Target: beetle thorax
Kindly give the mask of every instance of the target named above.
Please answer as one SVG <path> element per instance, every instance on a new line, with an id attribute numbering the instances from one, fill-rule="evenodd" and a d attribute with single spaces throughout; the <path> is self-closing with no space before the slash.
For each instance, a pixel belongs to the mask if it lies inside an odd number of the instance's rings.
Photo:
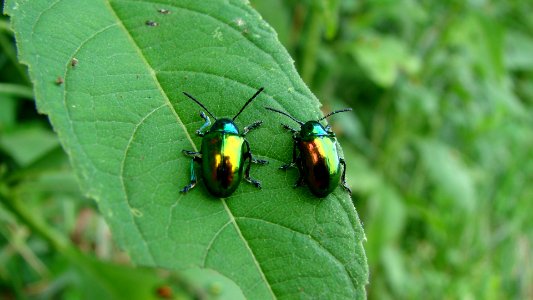
<path id="1" fill-rule="evenodd" d="M 315 121 L 309 121 L 302 125 L 301 128 L 300 135 L 302 138 L 311 137 L 324 136 L 328 136 L 331 134 L 326 131 L 326 130 L 319 122 Z"/>
<path id="2" fill-rule="evenodd" d="M 211 127 L 209 130 L 211 132 L 219 132 L 228 133 L 239 134 L 239 131 L 233 120 L 225 118 L 223 118 L 216 120 L 216 121 Z"/>

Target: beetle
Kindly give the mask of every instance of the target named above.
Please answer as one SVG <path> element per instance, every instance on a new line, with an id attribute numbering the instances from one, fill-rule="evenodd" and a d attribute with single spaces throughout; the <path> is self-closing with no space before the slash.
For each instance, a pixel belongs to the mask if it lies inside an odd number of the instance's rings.
<path id="1" fill-rule="evenodd" d="M 183 154 L 191 158 L 190 174 L 190 183 L 181 190 L 183 194 L 194 188 L 197 182 L 197 178 L 194 166 L 194 162 L 201 164 L 201 174 L 210 193 L 218 197 L 226 197 L 232 194 L 238 187 L 243 177 L 244 171 L 244 179 L 258 188 L 262 188 L 260 182 L 250 177 L 249 173 L 252 163 L 263 165 L 268 163 L 268 161 L 255 159 L 252 155 L 249 142 L 244 138 L 250 131 L 259 127 L 263 121 L 257 121 L 248 126 L 244 127 L 242 134 L 235 123 L 235 120 L 241 113 L 265 88 L 260 88 L 243 106 L 237 114 L 232 119 L 224 118 L 217 119 L 203 104 L 185 91 L 184 95 L 191 99 L 206 111 L 211 117 L 215 119 L 215 123 L 206 131 L 203 131 L 212 124 L 209 118 L 202 110 L 200 113 L 205 122 L 201 128 L 196 131 L 196 134 L 202 138 L 202 142 L 200 152 L 186 150 L 182 150 Z M 245 168 L 246 161 L 249 161 Z"/>
<path id="2" fill-rule="evenodd" d="M 351 107 L 335 111 L 317 120 L 308 121 L 304 123 L 285 112 L 268 107 L 264 108 L 279 113 L 288 117 L 297 123 L 301 126 L 300 131 L 282 123 L 282 127 L 293 133 L 293 139 L 294 141 L 292 162 L 281 166 L 280 169 L 286 170 L 295 166 L 299 171 L 299 177 L 294 186 L 296 187 L 304 185 L 304 181 L 315 196 L 320 197 L 325 197 L 333 191 L 340 182 L 345 190 L 351 194 L 351 191 L 347 185 L 345 180 L 346 166 L 345 160 L 339 156 L 336 137 L 329 125 L 325 127 L 319 122 L 334 114 L 342 112 L 351 111 Z M 341 164 L 343 168 L 341 175 Z"/>

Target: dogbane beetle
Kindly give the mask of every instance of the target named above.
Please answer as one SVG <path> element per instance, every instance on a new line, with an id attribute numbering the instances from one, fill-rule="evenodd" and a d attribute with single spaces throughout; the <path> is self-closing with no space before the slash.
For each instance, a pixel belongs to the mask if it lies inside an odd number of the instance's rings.
<path id="1" fill-rule="evenodd" d="M 280 167 L 280 169 L 285 170 L 292 167 L 298 168 L 299 172 L 299 177 L 294 187 L 302 186 L 305 181 L 311 192 L 318 197 L 325 197 L 329 194 L 336 188 L 340 181 L 343 187 L 351 194 L 351 190 L 347 186 L 345 178 L 346 164 L 343 158 L 339 157 L 336 138 L 329 125 L 325 127 L 319 122 L 334 114 L 342 112 L 351 111 L 351 107 L 335 111 L 317 120 L 303 122 L 282 111 L 267 107 L 264 108 L 279 113 L 288 117 L 297 123 L 301 126 L 300 130 L 294 129 L 288 125 L 282 124 L 283 127 L 293 133 L 293 157 L 291 162 Z M 343 166 L 342 175 L 341 174 L 341 165 Z"/>
<path id="2" fill-rule="evenodd" d="M 204 131 L 211 123 L 209 117 L 201 110 L 200 115 L 205 121 L 202 127 L 195 132 L 198 136 L 203 137 L 200 152 L 186 150 L 182 150 L 182 153 L 191 158 L 190 177 L 190 183 L 181 190 L 183 194 L 192 189 L 197 184 L 197 177 L 194 168 L 194 162 L 198 162 L 201 166 L 201 174 L 209 191 L 215 196 L 220 197 L 226 197 L 232 194 L 236 190 L 242 179 L 244 170 L 244 179 L 258 188 L 262 188 L 260 182 L 251 178 L 249 174 L 252 162 L 263 165 L 268 163 L 267 161 L 255 159 L 252 155 L 249 143 L 245 138 L 246 134 L 250 131 L 260 126 L 263 121 L 257 121 L 245 127 L 242 133 L 240 132 L 234 121 L 240 114 L 265 88 L 260 88 L 244 105 L 240 110 L 232 119 L 224 118 L 217 119 L 202 103 L 186 92 L 183 93 L 205 110 L 211 117 L 215 119 L 215 123 L 206 131 Z M 248 163 L 245 168 L 244 166 L 248 159 Z"/>

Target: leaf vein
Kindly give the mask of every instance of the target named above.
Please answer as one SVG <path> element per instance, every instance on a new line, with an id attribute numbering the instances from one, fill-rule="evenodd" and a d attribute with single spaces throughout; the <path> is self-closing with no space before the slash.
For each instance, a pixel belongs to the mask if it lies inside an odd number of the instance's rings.
<path id="1" fill-rule="evenodd" d="M 186 70 L 181 69 L 183 70 L 165 71 L 160 71 L 157 73 L 188 73 L 199 74 L 216 77 L 225 79 L 226 80 L 236 83 L 249 88 L 255 91 L 260 87 L 254 87 L 247 83 L 239 81 L 239 80 L 231 78 L 221 74 L 212 73 L 204 71 Z M 283 106 L 280 101 L 276 99 L 276 98 L 278 94 L 271 94 L 266 90 L 262 93 L 267 96 L 268 96 L 272 99 L 278 104 L 283 107 Z"/>
<path id="2" fill-rule="evenodd" d="M 183 10 L 200 15 L 208 17 L 212 19 L 233 31 L 240 34 L 240 31 L 230 25 L 223 20 L 216 17 L 205 12 L 193 9 L 189 7 L 179 6 L 175 4 L 165 3 L 158 1 L 146 1 L 140 0 L 142 1 L 135 1 L 136 2 L 140 2 L 150 4 L 154 3 L 167 5 L 174 8 Z M 281 63 L 276 59 L 275 59 L 273 55 L 261 47 L 248 36 L 244 36 L 245 40 L 249 41 L 250 43 L 263 53 L 270 57 L 272 61 L 276 63 L 280 70 L 284 70 Z M 289 72 L 282 72 L 286 78 L 294 87 L 300 86 L 294 82 L 295 81 L 286 74 Z M 293 89 L 298 93 L 304 97 L 308 97 L 297 89 Z M 132 1 L 122 0 L 120 1 L 127 2 L 134 2 Z"/>
<path id="3" fill-rule="evenodd" d="M 275 223 L 262 219 L 251 217 L 236 217 L 236 219 L 240 219 L 261 222 L 276 226 L 309 238 L 313 241 L 331 257 L 337 264 L 341 266 L 344 270 L 348 279 L 352 285 L 353 289 L 357 291 L 357 286 L 351 279 L 350 273 L 347 269 L 344 263 L 335 255 L 320 242 L 320 241 L 310 234 L 307 234 L 294 229 L 289 227 L 285 225 Z"/>
<path id="4" fill-rule="evenodd" d="M 125 196 L 125 199 L 130 211 L 133 209 L 129 200 L 124 180 L 124 170 L 126 158 L 132 143 L 136 135 L 136 133 L 139 128 L 145 121 L 148 118 L 154 113 L 160 109 L 166 106 L 166 103 L 153 110 L 140 120 L 135 126 L 132 133 L 124 152 L 123 159 L 120 166 L 120 181 L 122 190 Z M 143 238 L 142 240 L 151 257 L 153 263 L 155 259 L 150 247 L 149 246 L 146 241 L 144 234 L 140 228 L 137 222 L 136 217 L 131 214 L 130 215 L 139 233 Z"/>
<path id="5" fill-rule="evenodd" d="M 221 227 L 214 235 L 213 237 L 208 244 L 206 249 L 205 252 L 203 260 L 202 265 L 205 269 L 206 265 L 206 261 L 209 253 L 211 249 L 212 245 L 216 239 L 227 226 L 232 223 L 230 218 L 230 220 L 222 226 Z"/>
<path id="6" fill-rule="evenodd" d="M 242 234 L 242 233 L 237 223 L 233 214 L 227 205 L 225 199 L 221 199 L 221 201 L 230 218 L 231 223 L 233 224 L 239 236 L 243 242 L 245 246 L 250 253 L 253 260 L 261 276 L 265 282 L 267 287 L 275 300 L 276 296 L 272 289 L 272 288 L 257 259 L 254 253 L 250 247 L 247 241 Z"/>
<path id="7" fill-rule="evenodd" d="M 181 119 L 178 115 L 171 103 L 168 97 L 162 88 L 155 74 L 154 70 L 148 62 L 144 56 L 140 48 L 137 44 L 128 30 L 116 13 L 109 1 L 110 0 L 106 0 L 105 3 L 109 10 L 114 16 L 118 23 L 124 31 L 126 36 L 133 46 L 138 54 L 140 58 L 144 63 L 152 76 L 153 81 L 157 87 L 164 99 L 165 104 L 158 108 L 165 106 L 169 106 L 170 110 L 175 116 L 178 122 L 182 128 L 185 135 L 190 142 L 192 146 L 196 152 L 196 147 L 187 131 L 185 126 Z M 147 250 L 151 257 L 154 263 L 154 257 L 149 246 L 143 238 L 143 242 L 145 243 Z M 137 223 L 134 216 L 131 216 L 136 227 L 141 235 L 143 235 Z M 129 207 L 129 197 L 127 193 L 125 193 L 125 199 Z M 121 182 L 123 182 L 123 168 L 120 173 Z"/>

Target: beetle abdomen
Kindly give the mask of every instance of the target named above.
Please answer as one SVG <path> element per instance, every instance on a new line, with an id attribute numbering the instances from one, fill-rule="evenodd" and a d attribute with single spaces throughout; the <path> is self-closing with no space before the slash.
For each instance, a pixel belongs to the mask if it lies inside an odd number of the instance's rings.
<path id="1" fill-rule="evenodd" d="M 206 185 L 210 192 L 216 196 L 221 197 L 225 197 L 233 193 L 237 188 L 241 181 L 243 172 L 244 138 L 238 135 L 213 132 L 208 134 L 203 138 L 201 151 L 202 155 L 202 174 Z"/>
<path id="2" fill-rule="evenodd" d="M 340 162 L 336 146 L 336 142 L 334 138 L 320 136 L 309 140 L 302 140 L 298 141 L 298 147 L 300 152 L 301 162 L 300 171 L 303 175 L 306 182 L 312 193 L 319 197 L 325 197 L 334 190 L 340 181 Z"/>

